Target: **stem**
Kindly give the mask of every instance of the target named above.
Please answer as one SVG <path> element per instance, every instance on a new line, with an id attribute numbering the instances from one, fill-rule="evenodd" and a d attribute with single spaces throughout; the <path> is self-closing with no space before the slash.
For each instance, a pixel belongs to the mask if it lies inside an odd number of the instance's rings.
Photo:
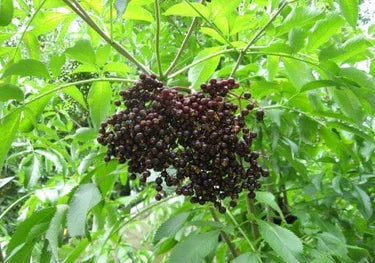
<path id="1" fill-rule="evenodd" d="M 320 65 L 314 62 L 299 58 L 288 54 L 272 52 L 264 52 L 252 51 L 248 51 L 247 54 L 261 55 L 274 56 L 285 57 L 300 61 L 314 66 L 319 68 L 324 71 L 330 74 L 333 74 Z M 193 67 L 196 65 L 219 55 L 234 51 L 233 49 L 227 49 L 212 54 L 195 61 L 179 70 L 171 74 L 168 78 L 172 78 Z"/>
<path id="2" fill-rule="evenodd" d="M 234 258 L 235 258 L 239 255 L 238 254 L 234 245 L 231 241 L 228 235 L 223 231 L 221 231 L 220 234 L 223 238 L 227 244 L 229 249 L 231 252 Z M 211 207 L 210 206 L 210 211 L 213 217 L 214 221 L 221 223 L 217 215 L 215 208 Z"/>
<path id="3" fill-rule="evenodd" d="M 165 73 L 165 76 L 169 76 L 167 75 L 174 69 L 177 64 L 178 61 L 181 56 L 184 49 L 189 39 L 193 32 L 193 30 L 196 25 L 198 21 L 198 17 L 194 17 L 192 22 L 178 51 L 174 59 L 168 68 Z M 199 2 L 204 4 L 204 0 L 203 0 Z"/>
<path id="4" fill-rule="evenodd" d="M 113 16 L 112 12 L 113 14 L 113 9 L 112 4 L 113 6 L 112 0 L 110 0 L 110 35 L 112 43 L 113 41 Z"/>
<path id="5" fill-rule="evenodd" d="M 231 212 L 232 211 L 227 210 L 228 215 L 236 227 L 247 242 L 252 250 L 256 253 L 257 256 L 259 261 L 262 262 L 262 261 L 255 248 L 250 240 L 243 229 L 242 229 L 240 225 L 235 218 Z"/>
<path id="6" fill-rule="evenodd" d="M 45 3 L 46 1 L 47 0 L 43 0 L 43 1 L 35 11 L 34 13 L 28 22 L 26 26 L 26 27 L 22 33 L 21 37 L 17 45 L 17 47 L 13 56 L 13 61 L 16 56 L 19 50 L 20 46 L 21 43 L 24 37 L 24 36 L 28 29 L 31 23 L 34 19 L 37 14 L 41 9 Z"/>
<path id="7" fill-rule="evenodd" d="M 63 89 L 71 86 L 88 83 L 102 81 L 121 82 L 135 82 L 135 80 L 128 79 L 114 78 L 97 78 L 93 79 L 90 79 L 78 81 L 60 85 L 57 87 L 39 95 L 34 97 L 35 98 L 31 99 L 23 104 L 22 107 L 23 107 L 45 96 Z M 1 118 L 0 117 L 0 121 L 4 119 L 16 111 L 20 109 L 18 108 L 17 108 L 10 112 L 6 115 Z"/>
<path id="8" fill-rule="evenodd" d="M 112 40 L 110 36 L 109 36 L 101 29 L 99 27 L 91 18 L 82 7 L 76 0 L 72 0 L 70 3 L 70 0 L 63 0 L 66 5 L 67 5 L 78 15 L 95 31 L 108 43 L 123 56 L 125 57 L 140 68 L 144 73 L 149 74 L 153 73 L 153 72 L 140 62 L 123 47 L 117 42 Z"/>
<path id="9" fill-rule="evenodd" d="M 162 79 L 163 77 L 162 67 L 160 55 L 160 9 L 159 0 L 155 0 L 155 8 L 156 26 L 155 42 L 156 56 L 159 74 L 159 78 Z"/>
<path id="10" fill-rule="evenodd" d="M 248 197 L 247 198 L 247 203 L 248 213 L 250 213 L 254 215 L 255 217 L 255 209 L 254 200 Z M 255 220 L 252 220 L 251 225 L 254 238 L 254 240 L 257 240 L 259 238 L 260 234 L 258 229 L 257 224 Z"/>
<path id="11" fill-rule="evenodd" d="M 255 43 L 268 27 L 276 18 L 286 6 L 288 3 L 289 2 L 284 2 L 281 6 L 275 13 L 275 14 L 271 16 L 270 20 L 259 30 L 249 42 L 245 48 L 241 51 L 236 63 L 230 75 L 231 77 L 234 75 L 238 68 L 246 53 L 250 47 L 251 46 Z"/>

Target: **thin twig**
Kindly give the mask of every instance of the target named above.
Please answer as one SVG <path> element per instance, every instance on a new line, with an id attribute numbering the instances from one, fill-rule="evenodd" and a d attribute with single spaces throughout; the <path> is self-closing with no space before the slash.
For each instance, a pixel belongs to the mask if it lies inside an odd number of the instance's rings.
<path id="1" fill-rule="evenodd" d="M 227 244 L 229 249 L 231 252 L 234 258 L 236 258 L 238 256 L 238 252 L 237 252 L 235 247 L 233 243 L 231 241 L 228 235 L 223 231 L 221 231 L 220 234 L 223 238 Z M 214 221 L 221 223 L 217 215 L 215 208 L 211 207 L 210 206 L 210 211 L 213 217 Z"/>
<path id="2" fill-rule="evenodd" d="M 165 73 L 165 76 L 169 76 L 167 75 L 174 69 L 177 64 L 178 61 L 181 56 L 186 45 L 189 39 L 193 32 L 194 28 L 196 25 L 198 21 L 198 17 L 194 17 L 192 22 L 184 38 L 178 51 L 174 59 L 168 68 Z M 204 0 L 202 0 L 201 3 L 204 3 Z"/>
<path id="3" fill-rule="evenodd" d="M 113 41 L 113 9 L 112 4 L 113 6 L 112 0 L 110 0 L 110 35 L 112 43 Z"/>
<path id="4" fill-rule="evenodd" d="M 245 48 L 241 51 L 236 63 L 230 75 L 231 76 L 233 76 L 237 70 L 244 57 L 244 56 L 248 50 L 259 38 L 265 31 L 268 27 L 276 18 L 286 6 L 288 3 L 289 2 L 284 2 L 281 6 L 275 13 L 275 14 L 271 16 L 270 20 L 259 30 L 249 42 Z"/>
<path id="5" fill-rule="evenodd" d="M 218 27 L 213 23 L 206 18 L 193 4 L 188 1 L 185 0 L 185 1 L 190 7 L 194 9 L 196 13 L 208 23 L 223 39 L 230 47 L 237 51 L 237 50 L 229 40 L 225 38 L 225 37 Z"/>
<path id="6" fill-rule="evenodd" d="M 155 0 L 155 9 L 156 25 L 155 42 L 155 46 L 157 63 L 158 67 L 159 77 L 161 80 L 163 77 L 163 73 L 161 61 L 160 52 L 160 9 L 159 0 Z"/>
<path id="7" fill-rule="evenodd" d="M 108 43 L 123 56 L 139 67 L 142 71 L 148 74 L 154 73 L 153 72 L 140 62 L 123 47 L 117 42 L 116 41 L 112 41 L 111 37 L 109 36 L 101 29 L 99 27 L 91 18 L 77 1 L 73 0 L 70 3 L 70 0 L 62 0 L 78 15 L 93 29 Z"/>

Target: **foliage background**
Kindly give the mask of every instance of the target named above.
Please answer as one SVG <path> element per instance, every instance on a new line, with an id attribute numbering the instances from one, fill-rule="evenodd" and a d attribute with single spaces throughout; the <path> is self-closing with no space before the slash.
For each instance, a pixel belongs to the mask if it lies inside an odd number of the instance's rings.
<path id="1" fill-rule="evenodd" d="M 284 3 L 278 0 L 240 1 L 211 0 L 203 3 L 171 0 L 159 1 L 149 0 L 116 1 L 82 0 L 80 4 L 94 23 L 86 23 L 65 4 L 76 1 L 44 0 L 0 0 L 0 7 L 0 169 L 0 262 L 151 262 L 372 262 L 374 258 L 375 237 L 373 205 L 374 201 L 375 98 L 374 25 L 364 17 L 358 20 L 359 4 L 357 0 L 301 0 Z M 265 181 L 254 202 L 246 201 L 246 194 L 241 195 L 238 207 L 215 219 L 207 206 L 194 206 L 173 194 L 159 202 L 153 201 L 154 191 L 152 185 L 144 187 L 137 182 L 129 182 L 125 164 L 103 163 L 104 149 L 95 142 L 98 124 L 115 109 L 112 103 L 121 89 L 126 88 L 136 79 L 141 66 L 160 73 L 159 61 L 163 74 L 162 79 L 170 86 L 182 86 L 194 89 L 212 77 L 225 78 L 232 72 L 241 51 L 244 56 L 235 75 L 242 85 L 238 93 L 249 90 L 266 112 L 265 123 L 258 124 L 251 116 L 246 120 L 261 136 L 254 148 L 262 151 L 262 164 L 271 169 L 271 176 Z M 228 236 L 236 252 L 232 253 L 223 239 L 224 234 Z M 106 42 L 93 26 L 97 25 L 108 37 Z M 180 50 L 180 55 L 174 67 L 168 70 Z M 187 38 L 187 31 L 193 20 L 192 34 Z M 134 66 L 134 58 L 141 62 Z M 186 38 L 186 47 L 180 48 Z M 281 14 L 273 16 L 279 9 Z"/>

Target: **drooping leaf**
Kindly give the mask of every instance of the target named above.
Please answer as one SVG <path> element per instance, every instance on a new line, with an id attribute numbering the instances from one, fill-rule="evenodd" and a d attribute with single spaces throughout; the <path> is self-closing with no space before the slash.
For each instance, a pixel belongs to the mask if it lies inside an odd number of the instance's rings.
<path id="1" fill-rule="evenodd" d="M 15 178 L 14 176 L 10 176 L 10 177 L 1 178 L 0 181 L 0 189 L 10 182 Z"/>
<path id="2" fill-rule="evenodd" d="M 47 69 L 45 65 L 41 62 L 36 60 L 30 59 L 23 59 L 25 60 L 21 60 L 16 63 L 12 64 L 7 68 L 6 68 L 2 77 L 4 78 L 4 77 L 13 75 L 17 75 L 23 77 L 28 76 L 32 76 L 44 78 L 48 78 L 50 77 Z"/>
<path id="3" fill-rule="evenodd" d="M 68 210 L 68 205 L 63 204 L 56 206 L 56 212 L 51 221 L 49 225 L 49 227 L 46 233 L 46 238 L 49 242 L 49 249 L 52 253 L 56 261 L 58 262 L 58 243 L 59 233 L 62 226 L 62 223 L 65 217 Z"/>
<path id="4" fill-rule="evenodd" d="M 339 2 L 340 9 L 343 15 L 347 21 L 352 27 L 356 27 L 358 17 L 359 9 L 359 4 L 358 0 L 337 0 L 338 4 Z"/>
<path id="5" fill-rule="evenodd" d="M 318 19 L 322 13 L 322 11 L 316 8 L 312 7 L 302 6 L 298 6 L 300 7 L 294 8 L 292 10 L 285 19 L 282 24 L 278 28 L 278 32 L 279 34 L 283 34 L 288 32 L 293 28 L 299 27 L 303 27 L 311 25 Z"/>
<path id="6" fill-rule="evenodd" d="M 360 187 L 355 185 L 353 195 L 357 198 L 358 202 L 358 206 L 360 211 L 365 219 L 368 220 L 369 220 L 373 213 L 373 210 L 371 200 L 367 193 L 360 188 Z"/>
<path id="7" fill-rule="evenodd" d="M 279 69 L 280 58 L 277 56 L 268 56 L 267 59 L 267 80 L 269 81 L 273 81 Z"/>
<path id="8" fill-rule="evenodd" d="M 28 170 L 27 186 L 30 187 L 31 187 L 35 186 L 41 175 L 40 170 L 40 164 L 39 160 L 36 155 L 35 156 L 34 154 L 32 163 Z"/>
<path id="9" fill-rule="evenodd" d="M 102 81 L 101 82 L 97 82 L 93 84 L 89 92 L 87 99 L 90 111 L 90 115 L 94 126 L 97 130 L 100 124 L 108 115 L 112 95 L 112 91 L 109 83 Z"/>
<path id="10" fill-rule="evenodd" d="M 318 21 L 313 28 L 309 34 L 308 33 L 307 49 L 311 51 L 319 47 L 330 39 L 330 37 L 337 33 L 340 30 L 344 23 L 344 21 L 339 15 L 335 14 L 331 14 L 324 19 Z"/>
<path id="11" fill-rule="evenodd" d="M 342 112 L 347 116 L 357 123 L 361 123 L 365 115 L 363 111 L 363 109 L 362 105 L 360 101 L 357 97 L 351 90 L 347 88 L 338 89 L 334 88 L 336 89 L 332 89 L 333 97 L 335 101 L 339 106 Z"/>
<path id="12" fill-rule="evenodd" d="M 0 26 L 6 26 L 10 24 L 12 20 L 13 16 L 14 9 L 13 4 L 13 0 L 4 0 L 0 1 Z"/>
<path id="13" fill-rule="evenodd" d="M 102 200 L 101 194 L 95 184 L 90 183 L 86 184 L 80 185 L 74 194 L 73 198 L 70 204 L 67 219 L 67 225 L 69 232 L 70 236 L 77 236 L 85 234 L 85 223 L 87 215 L 91 208 L 98 204 Z"/>
<path id="14" fill-rule="evenodd" d="M 302 92 L 304 92 L 310 90 L 318 89 L 324 87 L 338 86 L 340 84 L 336 82 L 331 80 L 316 80 L 309 82 L 302 86 L 301 91 Z"/>
<path id="15" fill-rule="evenodd" d="M 84 127 L 77 129 L 77 130 L 74 136 L 76 140 L 81 141 L 86 141 L 94 139 L 97 137 L 98 133 L 96 129 L 85 127 Z"/>
<path id="16" fill-rule="evenodd" d="M 16 85 L 10 84 L 1 84 L 0 87 L 0 101 L 7 101 L 13 99 L 20 101 L 22 101 L 24 98 L 24 94 L 22 90 L 18 87 Z"/>
<path id="17" fill-rule="evenodd" d="M 84 108 L 87 109 L 87 107 L 86 102 L 82 93 L 76 86 L 71 86 L 66 88 L 65 89 L 64 87 L 63 92 L 69 96 L 77 102 Z"/>
<path id="18" fill-rule="evenodd" d="M 20 245 L 21 245 L 29 240 L 31 236 L 35 237 L 39 236 L 43 234 L 42 229 L 46 230 L 48 228 L 44 228 L 45 224 L 49 225 L 48 224 L 52 218 L 56 210 L 56 207 L 51 207 L 39 211 L 33 214 L 24 221 L 20 223 L 17 227 L 15 232 L 12 236 L 12 238 L 9 243 L 7 247 L 7 254 L 9 254 Z M 41 228 L 38 226 L 44 226 Z"/>
<path id="19" fill-rule="evenodd" d="M 188 79 L 192 84 L 192 88 L 194 88 L 195 89 L 199 87 L 201 83 L 206 82 L 212 75 L 215 71 L 220 61 L 220 55 L 218 55 L 206 60 L 203 62 L 198 64 L 191 68 L 190 69 L 188 73 Z M 214 54 L 222 50 L 222 47 L 214 47 L 210 48 L 207 48 L 198 53 L 194 60 L 195 61 Z"/>
<path id="20" fill-rule="evenodd" d="M 261 234 L 264 239 L 277 254 L 286 262 L 297 263 L 299 262 L 297 258 L 299 254 L 303 252 L 303 246 L 301 241 L 294 233 L 289 230 L 274 224 L 260 220 L 257 220 L 259 226 L 259 230 Z"/>
<path id="21" fill-rule="evenodd" d="M 213 251 L 216 247 L 218 242 L 218 238 L 219 232 L 220 231 L 215 231 L 217 230 L 199 234 L 191 234 L 184 240 L 177 245 L 172 252 L 170 258 L 170 263 L 193 263 L 202 262 L 205 257 Z"/>
<path id="22" fill-rule="evenodd" d="M 89 40 L 83 39 L 78 41 L 77 41 L 73 47 L 67 49 L 65 52 L 66 55 L 82 63 L 96 64 L 95 63 L 96 59 L 95 57 L 95 53 Z"/>
<path id="23" fill-rule="evenodd" d="M 160 240 L 166 237 L 173 237 L 186 221 L 190 213 L 184 212 L 186 213 L 181 213 L 174 216 L 170 218 L 161 225 L 156 232 L 153 240 L 154 244 L 158 243 Z"/>
<path id="24" fill-rule="evenodd" d="M 5 158 L 7 155 L 13 141 L 15 137 L 19 126 L 20 120 L 21 111 L 20 110 L 16 110 L 5 118 L 1 123 L 0 121 L 0 136 L 1 140 L 0 147 L 0 173 L 2 168 Z"/>

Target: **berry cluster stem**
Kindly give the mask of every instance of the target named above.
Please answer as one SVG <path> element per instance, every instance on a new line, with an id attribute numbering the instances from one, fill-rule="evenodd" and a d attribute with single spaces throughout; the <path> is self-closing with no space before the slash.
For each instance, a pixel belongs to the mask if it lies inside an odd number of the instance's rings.
<path id="1" fill-rule="evenodd" d="M 160 79 L 163 79 L 163 73 L 161 61 L 160 52 L 160 7 L 159 0 L 155 0 L 155 10 L 156 24 L 155 43 L 156 56 L 158 68 L 159 76 Z"/>
<path id="2" fill-rule="evenodd" d="M 254 215 L 255 217 L 256 213 L 255 208 L 254 201 L 253 199 L 247 197 L 247 203 L 248 213 Z M 252 220 L 251 223 L 252 230 L 254 238 L 254 240 L 256 240 L 258 239 L 260 235 L 259 230 L 257 224 L 255 220 Z"/>
<path id="3" fill-rule="evenodd" d="M 227 243 L 228 247 L 232 254 L 235 259 L 238 255 L 238 253 L 234 245 L 231 241 L 228 235 L 223 231 L 221 231 L 220 234 L 223 238 L 226 243 Z M 220 221 L 216 212 L 215 208 L 211 207 L 210 206 L 210 211 L 213 217 L 214 221 L 220 223 Z"/>

